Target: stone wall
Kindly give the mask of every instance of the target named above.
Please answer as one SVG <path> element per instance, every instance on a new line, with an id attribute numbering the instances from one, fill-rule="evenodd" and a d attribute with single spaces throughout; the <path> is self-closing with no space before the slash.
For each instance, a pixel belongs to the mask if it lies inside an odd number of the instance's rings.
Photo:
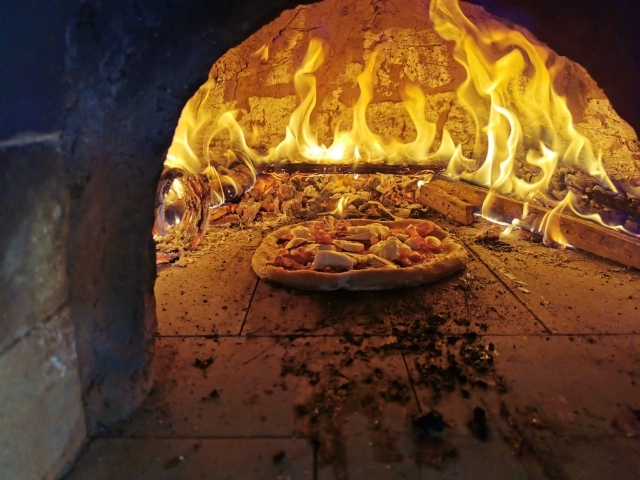
<path id="1" fill-rule="evenodd" d="M 58 133 L 40 135 L 27 135 L 0 143 L 3 186 L 0 190 L 0 204 L 3 212 L 0 226 L 0 368 L 0 477 L 10 479 L 53 479 L 71 463 L 85 440 L 86 434 L 73 326 L 70 316 L 66 267 L 69 202 Z"/>

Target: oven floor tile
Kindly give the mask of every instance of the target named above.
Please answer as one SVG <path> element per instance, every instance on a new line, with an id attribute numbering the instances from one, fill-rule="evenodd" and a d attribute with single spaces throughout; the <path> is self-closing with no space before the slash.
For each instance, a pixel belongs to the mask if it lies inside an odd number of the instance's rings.
<path id="1" fill-rule="evenodd" d="M 175 267 L 164 268 L 159 272 L 155 290 L 157 304 L 158 326 L 158 335 L 184 335 L 229 334 L 236 335 L 240 332 L 243 321 L 258 279 L 253 272 L 250 265 L 253 249 L 242 248 L 227 241 L 222 248 L 225 254 L 219 255 L 210 252 L 196 258 L 183 268 Z"/>
<path id="2" fill-rule="evenodd" d="M 434 439 L 401 438 L 397 441 L 400 454 L 394 458 L 381 454 L 380 449 L 366 437 L 348 437 L 346 445 L 346 454 L 349 460 L 347 468 L 348 477 L 340 476 L 342 472 L 334 470 L 331 465 L 318 465 L 318 480 L 333 480 L 344 478 L 351 480 L 389 480 L 406 479 L 429 480 L 459 479 L 488 480 L 502 479 L 517 480 L 530 480 L 547 478 L 539 464 L 529 457 L 515 457 L 512 448 L 499 437 L 488 442 L 481 442 L 472 438 L 445 434 L 442 438 Z"/>
<path id="3" fill-rule="evenodd" d="M 427 412 L 433 409 L 439 412 L 452 430 L 460 434 L 477 434 L 477 422 L 473 422 L 475 408 L 481 408 L 485 415 L 489 436 L 503 437 L 519 449 L 532 450 L 548 469 L 552 470 L 562 463 L 562 457 L 555 447 L 560 436 L 578 436 L 584 440 L 584 449 L 597 449 L 601 437 L 613 437 L 619 439 L 640 438 L 640 419 L 638 415 L 640 394 L 638 336 L 558 336 L 544 337 L 490 336 L 479 338 L 469 345 L 493 348 L 493 365 L 483 365 L 476 354 L 459 361 L 463 375 L 448 376 L 420 366 L 431 363 L 441 366 L 445 371 L 452 362 L 447 359 L 447 353 L 455 353 L 459 360 L 464 341 L 443 347 L 443 355 L 430 362 L 429 355 L 407 355 L 407 362 L 422 410 Z M 443 388 L 438 376 L 451 379 L 451 388 Z M 572 444 L 564 444 L 568 450 Z"/>
<path id="4" fill-rule="evenodd" d="M 410 389 L 407 372 L 401 354 L 394 352 L 384 353 L 384 345 L 395 340 L 378 337 L 368 338 L 350 338 L 350 342 L 341 337 L 286 337 L 190 338 L 162 338 L 158 340 L 156 366 L 157 382 L 154 390 L 132 419 L 108 435 L 131 437 L 217 437 L 312 436 L 312 430 L 302 421 L 308 411 L 300 413 L 299 409 L 315 407 L 325 400 L 319 397 L 325 386 L 339 397 L 348 389 L 350 398 L 372 397 L 377 401 L 371 405 L 381 407 L 380 392 L 391 389 L 389 394 L 404 407 L 416 409 L 415 401 Z M 332 406 L 340 398 L 331 398 Z"/>
<path id="5" fill-rule="evenodd" d="M 512 294 L 516 296 L 552 333 L 575 334 L 613 334 L 640 333 L 640 272 L 581 251 L 555 249 L 520 239 L 516 232 L 502 236 L 500 247 L 487 243 L 475 243 L 474 236 L 482 229 L 473 227 L 459 228 L 459 233 L 475 256 L 490 268 Z"/>
<path id="6" fill-rule="evenodd" d="M 117 479 L 156 480 L 237 479 L 248 480 L 277 479 L 314 479 L 314 452 L 311 443 L 305 439 L 284 438 L 258 439 L 210 439 L 204 438 L 182 439 L 118 439 L 95 439 L 67 478 L 67 480 L 112 480 Z"/>
<path id="7" fill-rule="evenodd" d="M 468 269 L 434 284 L 405 289 L 369 292 L 310 292 L 298 290 L 260 280 L 248 313 L 242 334 L 249 336 L 302 334 L 309 335 L 336 335 L 351 334 L 388 335 L 393 333 L 393 328 L 417 322 L 428 322 L 444 334 L 460 334 L 473 330 L 483 334 L 544 334 L 544 328 L 522 304 L 491 272 L 483 263 L 472 256 Z"/>

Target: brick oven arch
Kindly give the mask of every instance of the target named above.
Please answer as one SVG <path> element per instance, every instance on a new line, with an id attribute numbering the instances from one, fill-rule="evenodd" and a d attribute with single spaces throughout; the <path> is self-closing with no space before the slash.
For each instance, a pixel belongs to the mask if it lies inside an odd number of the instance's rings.
<path id="1" fill-rule="evenodd" d="M 288 0 L 229 2 L 192 0 L 184 2 L 90 2 L 81 4 L 68 29 L 67 73 L 70 107 L 64 128 L 64 147 L 71 199 L 68 267 L 71 313 L 75 326 L 84 403 L 89 433 L 95 433 L 122 419 L 138 406 L 152 387 L 151 366 L 156 327 L 154 294 L 155 260 L 152 233 L 155 189 L 181 108 L 205 80 L 212 62 L 281 12 L 300 3 Z M 489 11 L 524 24 L 558 52 L 582 63 L 601 48 L 597 37 L 583 33 L 600 22 L 604 7 L 575 8 L 584 2 L 564 0 L 552 14 L 533 0 L 477 0 Z M 626 20 L 616 12 L 607 13 L 617 37 L 609 46 L 621 55 L 600 54 L 600 63 L 591 72 L 623 115 L 637 130 L 640 125 L 639 108 L 627 108 L 640 98 L 629 81 L 610 82 L 599 65 L 617 65 L 620 60 L 628 61 L 629 78 L 638 78 L 638 64 L 630 61 L 626 52 L 637 52 L 638 46 L 631 28 L 619 25 Z M 581 35 L 570 37 L 558 35 L 561 23 L 574 16 L 581 22 Z"/>

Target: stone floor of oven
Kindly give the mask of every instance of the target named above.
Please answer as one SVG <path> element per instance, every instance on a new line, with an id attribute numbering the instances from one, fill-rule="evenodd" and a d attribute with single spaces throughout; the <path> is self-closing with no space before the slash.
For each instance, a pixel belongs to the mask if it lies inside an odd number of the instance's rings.
<path id="1" fill-rule="evenodd" d="M 484 224 L 471 227 L 448 227 L 471 253 L 468 269 L 436 284 L 403 290 L 379 292 L 304 292 L 257 280 L 250 267 L 251 254 L 264 233 L 257 230 L 212 231 L 199 252 L 160 272 L 156 287 L 159 328 L 156 350 L 156 386 L 142 407 L 119 427 L 93 439 L 67 479 L 388 479 L 640 479 L 640 273 L 578 251 L 552 249 L 507 233 L 499 243 L 478 243 L 473 240 Z"/>

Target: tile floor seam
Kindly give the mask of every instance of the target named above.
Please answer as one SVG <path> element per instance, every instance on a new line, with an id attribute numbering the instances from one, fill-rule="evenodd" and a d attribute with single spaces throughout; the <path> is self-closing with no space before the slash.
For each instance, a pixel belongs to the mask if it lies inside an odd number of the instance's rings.
<path id="1" fill-rule="evenodd" d="M 463 243 L 467 249 L 469 251 L 473 254 L 475 258 L 479 260 L 489 271 L 511 294 L 543 327 L 547 331 L 549 335 L 555 335 L 552 331 L 540 317 L 523 301 L 521 299 L 506 282 L 501 279 L 494 271 L 475 251 L 465 240 Z"/>
<path id="2" fill-rule="evenodd" d="M 258 278 L 255 285 L 246 311 L 238 334 L 237 337 L 241 337 L 250 310 L 259 284 L 260 282 L 260 278 Z"/>
<path id="3" fill-rule="evenodd" d="M 401 354 L 403 361 L 407 374 L 409 381 L 419 413 L 421 414 L 423 413 L 422 408 L 420 403 L 412 376 L 407 363 L 406 357 L 404 352 L 401 352 Z"/>
<path id="4" fill-rule="evenodd" d="M 226 435 L 222 436 L 210 435 L 188 435 L 166 436 L 159 435 L 139 436 L 119 436 L 109 435 L 107 436 L 96 436 L 90 438 L 90 442 L 97 440 L 134 440 L 138 441 L 161 440 L 307 440 L 312 441 L 313 437 L 308 436 L 284 435 L 265 435 L 243 436 Z"/>
<path id="5" fill-rule="evenodd" d="M 557 337 L 586 337 L 593 336 L 616 337 L 627 337 L 640 336 L 640 332 L 624 332 L 606 333 L 600 332 L 586 333 L 582 332 L 578 333 L 556 333 L 550 334 L 545 332 L 527 333 L 476 333 L 478 338 L 489 337 L 546 337 L 550 336 Z M 320 338 L 344 338 L 344 334 L 283 334 L 279 335 L 273 334 L 265 334 L 263 335 L 245 335 L 241 338 L 263 338 L 286 339 L 292 338 L 299 339 L 307 338 L 311 339 Z M 233 334 L 217 335 L 205 334 L 201 335 L 195 334 L 178 334 L 176 335 L 158 335 L 155 339 L 187 339 L 191 338 L 204 340 L 239 339 L 238 335 Z M 393 337 L 393 335 L 387 334 L 354 334 L 353 337 L 380 338 L 384 338 Z M 443 336 L 463 336 L 463 333 L 443 332 Z M 430 336 L 439 337 L 437 333 Z"/>

